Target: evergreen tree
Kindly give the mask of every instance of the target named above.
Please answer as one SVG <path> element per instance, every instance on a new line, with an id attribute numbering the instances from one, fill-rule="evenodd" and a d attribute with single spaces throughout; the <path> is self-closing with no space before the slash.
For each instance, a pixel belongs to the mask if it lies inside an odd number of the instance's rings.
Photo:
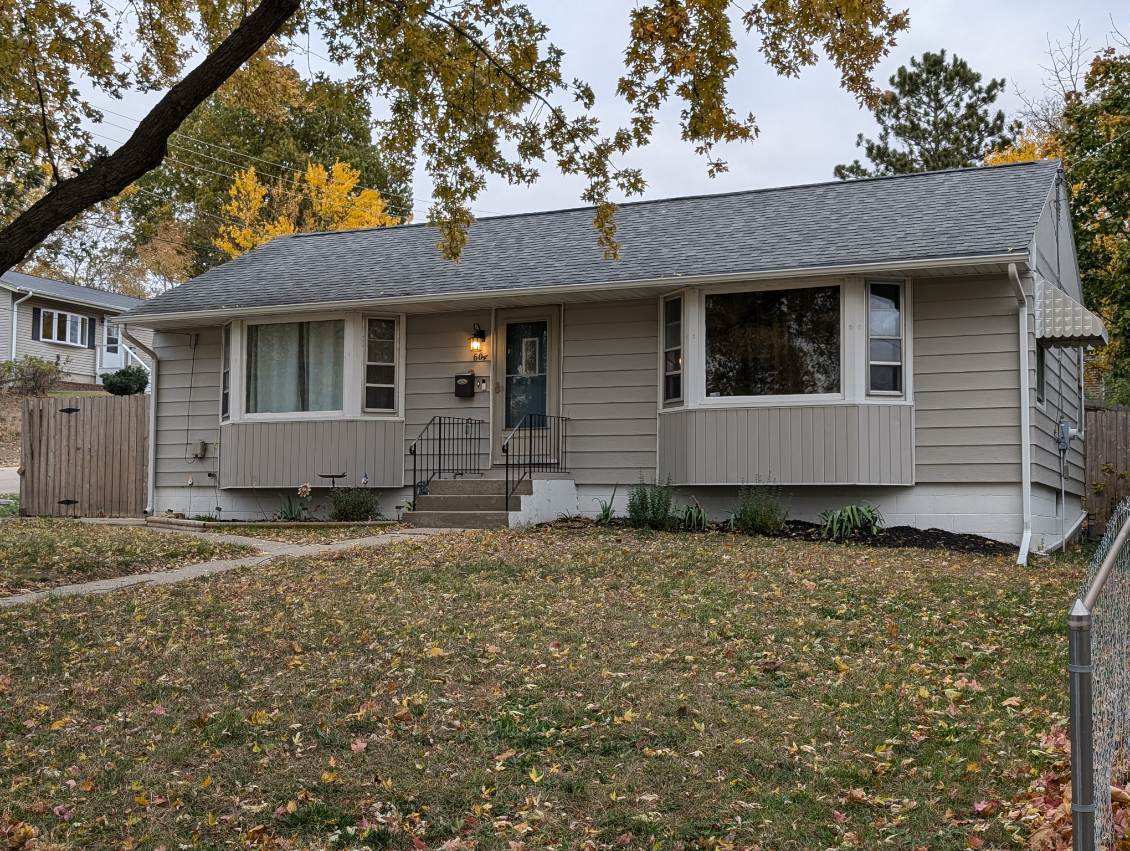
<path id="1" fill-rule="evenodd" d="M 936 53 L 926 52 L 919 58 L 912 58 L 909 67 L 903 65 L 890 79 L 891 90 L 884 93 L 872 111 L 880 127 L 879 139 L 868 139 L 859 133 L 856 145 L 863 149 L 872 166 L 866 166 L 857 159 L 850 164 L 835 166 L 834 175 L 841 179 L 889 175 L 977 165 L 989 151 L 1013 143 L 1018 124 L 1007 124 L 1003 111 L 989 112 L 1005 85 L 1004 79 L 992 79 L 982 86 L 982 76 L 956 55 L 947 59 L 946 50 Z"/>

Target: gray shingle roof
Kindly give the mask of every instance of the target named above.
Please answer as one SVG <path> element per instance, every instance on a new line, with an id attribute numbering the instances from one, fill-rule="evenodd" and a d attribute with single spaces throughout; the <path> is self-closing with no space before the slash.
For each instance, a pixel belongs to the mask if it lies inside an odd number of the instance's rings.
<path id="1" fill-rule="evenodd" d="M 6 287 L 25 292 L 30 291 L 38 295 L 51 299 L 99 307 L 112 311 L 126 311 L 133 307 L 142 304 L 142 300 L 119 294 L 12 271 L 0 275 L 0 283 Z"/>
<path id="2" fill-rule="evenodd" d="M 751 273 L 937 258 L 996 255 L 1028 248 L 1059 163 L 1044 161 L 1026 164 L 947 171 L 623 204 L 616 213 L 621 252 L 619 261 L 602 260 L 589 208 L 483 218 L 473 225 L 461 261 L 445 261 L 436 249 L 437 231 L 426 225 L 289 236 L 277 239 L 140 305 L 129 316 L 323 302 L 327 303 L 588 284 L 621 283 L 695 275 Z"/>

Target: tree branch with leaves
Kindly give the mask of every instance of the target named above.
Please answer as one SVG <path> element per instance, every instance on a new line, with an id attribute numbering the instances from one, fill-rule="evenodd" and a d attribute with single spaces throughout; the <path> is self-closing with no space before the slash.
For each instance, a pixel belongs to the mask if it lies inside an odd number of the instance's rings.
<path id="1" fill-rule="evenodd" d="M 758 52 L 781 74 L 793 76 L 825 54 L 840 71 L 842 87 L 865 104 L 875 102 L 869 73 L 909 23 L 905 12 L 893 12 L 884 0 L 861 0 L 847 5 L 811 0 L 753 2 L 739 17 L 727 0 L 646 0 L 635 6 L 618 91 L 633 111 L 629 127 L 604 129 L 594 114 L 595 94 L 587 82 L 562 77 L 563 51 L 550 41 L 548 27 L 517 0 L 369 0 L 357 4 L 326 0 L 264 0 L 251 12 L 234 0 L 135 0 L 121 13 L 96 0 L 77 6 L 69 0 L 10 0 L 0 10 L 0 83 L 8 113 L 0 119 L 0 157 L 17 150 L 29 164 L 2 186 L 0 272 L 22 261 L 53 231 L 82 212 L 111 199 L 163 160 L 170 138 L 193 111 L 256 57 L 284 58 L 289 40 L 303 33 L 319 32 L 332 60 L 353 71 L 355 83 L 386 108 L 372 128 L 387 156 L 390 181 L 405 184 L 419 161 L 434 185 L 429 218 L 438 229 L 438 245 L 448 257 L 458 257 L 472 222 L 470 206 L 493 175 L 520 186 L 536 181 L 545 163 L 585 181 L 581 199 L 594 205 L 597 241 L 608 258 L 618 255 L 613 197 L 639 195 L 645 187 L 643 174 L 626 163 L 631 151 L 650 142 L 661 106 L 676 101 L 682 137 L 706 158 L 711 175 L 726 168 L 717 147 L 757 136 L 754 116 L 737 117 L 728 88 L 746 53 Z M 73 82 L 81 76 L 109 96 L 171 87 L 123 146 L 111 154 L 91 142 L 88 124 L 102 118 Z M 45 101 L 55 126 L 36 129 L 37 97 L 26 82 L 30 56 L 38 57 Z M 26 207 L 18 181 L 37 183 L 41 195 Z M 43 180 L 41 164 L 57 159 L 61 178 Z M 52 49 L 52 33 L 69 32 L 62 48 Z M 20 22 L 25 13 L 35 18 L 30 33 Z M 191 60 L 202 56 L 191 72 L 179 77 Z"/>

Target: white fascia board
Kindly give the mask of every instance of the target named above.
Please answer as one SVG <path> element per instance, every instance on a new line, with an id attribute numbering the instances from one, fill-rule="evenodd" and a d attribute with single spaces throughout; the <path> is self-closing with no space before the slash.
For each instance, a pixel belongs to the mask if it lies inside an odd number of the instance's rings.
<path id="1" fill-rule="evenodd" d="M 217 322 L 235 317 L 287 312 L 363 309 L 379 306 L 405 306 L 442 302 L 457 303 L 481 299 L 538 296 L 556 296 L 607 290 L 612 292 L 665 287 L 679 288 L 721 283 L 824 276 L 881 274 L 928 269 L 942 269 L 974 265 L 1018 263 L 1027 266 L 1030 254 L 1027 246 L 1023 251 L 996 254 L 828 266 L 824 266 L 706 275 L 688 275 L 620 282 L 612 282 L 445 293 L 416 296 L 396 296 L 340 301 L 321 301 L 262 305 L 258 306 L 147 314 L 126 317 L 130 325 L 153 328 L 161 324 L 190 322 L 200 320 Z"/>

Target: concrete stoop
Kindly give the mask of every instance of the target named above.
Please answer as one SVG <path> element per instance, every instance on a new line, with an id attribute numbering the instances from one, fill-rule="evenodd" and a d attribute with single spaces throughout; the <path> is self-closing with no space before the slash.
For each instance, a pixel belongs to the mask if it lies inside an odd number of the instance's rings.
<path id="1" fill-rule="evenodd" d="M 505 480 L 495 478 L 466 478 L 435 480 L 429 483 L 428 492 L 419 496 L 413 510 L 403 514 L 403 521 L 416 528 L 460 528 L 493 529 L 522 526 L 556 519 L 561 516 L 576 513 L 577 500 L 574 480 L 558 476 L 542 478 L 537 476 L 532 480 L 526 479 L 518 484 L 514 494 L 507 501 Z"/>

